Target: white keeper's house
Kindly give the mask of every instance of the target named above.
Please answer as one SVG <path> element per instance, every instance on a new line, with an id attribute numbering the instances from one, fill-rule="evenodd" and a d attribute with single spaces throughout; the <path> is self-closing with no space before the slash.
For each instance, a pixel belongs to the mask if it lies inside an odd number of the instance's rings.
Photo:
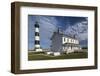
<path id="1" fill-rule="evenodd" d="M 63 52 L 66 52 L 67 54 L 73 52 L 77 51 L 81 51 L 81 48 L 79 44 L 79 40 L 77 38 L 68 36 L 64 34 L 59 32 L 59 29 L 58 31 L 53 33 L 51 40 L 52 40 L 51 51 L 56 53 L 59 54 Z"/>

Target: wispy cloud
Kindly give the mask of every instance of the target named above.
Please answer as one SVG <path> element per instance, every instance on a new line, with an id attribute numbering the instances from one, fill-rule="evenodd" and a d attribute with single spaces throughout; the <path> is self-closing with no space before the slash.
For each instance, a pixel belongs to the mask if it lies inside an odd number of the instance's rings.
<path id="1" fill-rule="evenodd" d="M 73 25 L 68 27 L 67 29 L 66 27 L 65 34 L 69 34 L 73 36 L 74 34 L 80 41 L 83 40 L 87 40 L 88 38 L 88 21 L 86 20 L 87 21 L 82 21 L 78 22 Z"/>
<path id="2" fill-rule="evenodd" d="M 56 19 L 54 18 L 56 17 L 46 17 L 40 16 L 39 20 L 40 28 L 40 34 L 41 42 L 41 46 L 46 47 L 44 48 L 48 48 L 51 44 L 51 40 L 50 39 L 53 33 L 56 29 L 57 23 L 58 23 Z"/>

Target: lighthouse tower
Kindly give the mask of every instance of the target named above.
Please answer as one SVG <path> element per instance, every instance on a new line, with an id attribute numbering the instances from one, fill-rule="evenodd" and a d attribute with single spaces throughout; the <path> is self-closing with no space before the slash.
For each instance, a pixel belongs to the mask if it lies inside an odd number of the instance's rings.
<path id="1" fill-rule="evenodd" d="M 34 26 L 35 28 L 35 38 L 34 42 L 35 46 L 35 51 L 42 51 L 42 49 L 40 47 L 40 38 L 39 29 L 39 25 L 37 21 L 36 22 Z"/>

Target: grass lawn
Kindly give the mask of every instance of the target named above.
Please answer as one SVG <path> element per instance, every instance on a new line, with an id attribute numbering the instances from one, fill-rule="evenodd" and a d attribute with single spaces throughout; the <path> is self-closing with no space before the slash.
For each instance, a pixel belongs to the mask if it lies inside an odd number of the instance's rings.
<path id="1" fill-rule="evenodd" d="M 37 53 L 29 52 L 28 55 L 28 60 L 47 60 L 60 59 L 73 59 L 86 58 L 88 57 L 88 53 L 86 52 L 74 53 L 66 54 L 62 54 L 58 56 L 56 56 L 48 55 L 44 53 Z"/>

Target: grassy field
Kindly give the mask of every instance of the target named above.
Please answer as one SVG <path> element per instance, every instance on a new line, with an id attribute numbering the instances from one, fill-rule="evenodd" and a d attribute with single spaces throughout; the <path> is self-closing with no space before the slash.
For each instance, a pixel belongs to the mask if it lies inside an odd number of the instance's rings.
<path id="1" fill-rule="evenodd" d="M 67 54 L 62 54 L 58 56 L 56 56 L 48 55 L 44 53 L 35 53 L 29 52 L 28 55 L 28 60 L 47 60 L 60 59 L 73 59 L 86 58 L 88 57 L 88 53 L 86 52 L 73 53 Z"/>

